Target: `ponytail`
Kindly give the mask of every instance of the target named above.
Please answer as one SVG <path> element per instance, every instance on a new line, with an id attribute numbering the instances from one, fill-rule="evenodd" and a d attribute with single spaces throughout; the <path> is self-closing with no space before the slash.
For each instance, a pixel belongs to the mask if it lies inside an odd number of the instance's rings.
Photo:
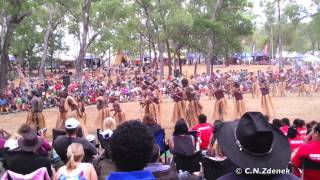
<path id="1" fill-rule="evenodd" d="M 81 162 L 82 158 L 83 158 L 84 154 L 83 146 L 81 144 L 77 143 L 74 143 L 70 144 L 67 150 L 67 155 L 69 159 L 66 165 L 66 167 L 67 171 L 71 171 L 77 168 L 77 162 Z"/>
<path id="2" fill-rule="evenodd" d="M 75 169 L 76 169 L 76 164 L 75 160 L 74 155 L 70 155 L 72 156 L 69 158 L 69 160 L 66 165 L 67 170 L 71 171 Z"/>

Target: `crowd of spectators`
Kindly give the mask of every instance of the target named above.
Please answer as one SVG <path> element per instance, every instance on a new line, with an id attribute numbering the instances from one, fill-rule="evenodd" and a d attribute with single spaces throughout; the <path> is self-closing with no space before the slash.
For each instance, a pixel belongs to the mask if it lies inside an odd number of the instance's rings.
<path id="1" fill-rule="evenodd" d="M 42 136 L 41 132 L 37 132 L 28 125 L 24 124 L 19 128 L 17 132 L 12 134 L 2 129 L 0 138 L 1 160 L 3 168 L 2 176 L 9 179 L 22 178 L 64 180 L 68 179 L 95 180 L 126 180 L 143 179 L 147 180 L 158 179 L 164 180 L 185 179 L 217 179 L 221 180 L 238 179 L 279 179 L 294 180 L 300 177 L 306 180 L 314 180 L 320 178 L 320 123 L 315 121 L 307 123 L 301 119 L 296 119 L 291 122 L 288 118 L 274 119 L 270 124 L 266 117 L 259 112 L 247 112 L 238 120 L 225 122 L 217 120 L 213 124 L 207 123 L 207 118 L 204 114 L 198 115 L 198 124 L 193 127 L 189 127 L 184 119 L 177 120 L 172 135 L 167 134 L 163 141 L 167 149 L 163 151 L 156 137 L 159 131 L 163 130 L 152 117 L 147 115 L 141 120 L 129 120 L 116 127 L 115 119 L 109 118 L 104 120 L 102 130 L 97 130 L 97 136 L 83 137 L 81 125 L 77 119 L 69 118 L 65 124 L 65 135 L 58 135 L 51 144 Z M 184 163 L 195 167 L 201 164 L 201 168 L 195 171 L 185 168 Z M 269 170 L 280 170 L 278 174 L 262 171 Z M 258 169 L 259 174 L 253 169 Z"/>

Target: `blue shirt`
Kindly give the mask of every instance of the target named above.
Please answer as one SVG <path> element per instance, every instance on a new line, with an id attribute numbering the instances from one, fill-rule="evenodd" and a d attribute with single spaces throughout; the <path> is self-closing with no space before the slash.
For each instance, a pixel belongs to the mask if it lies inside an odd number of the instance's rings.
<path id="1" fill-rule="evenodd" d="M 156 180 L 156 179 L 151 172 L 142 170 L 143 171 L 139 171 L 121 172 L 112 172 L 108 177 L 107 175 L 106 180 Z"/>

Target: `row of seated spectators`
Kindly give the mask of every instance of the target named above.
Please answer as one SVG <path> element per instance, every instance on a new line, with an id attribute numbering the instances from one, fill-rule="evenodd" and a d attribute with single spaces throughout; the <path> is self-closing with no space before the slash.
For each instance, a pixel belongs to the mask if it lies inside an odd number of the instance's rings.
<path id="1" fill-rule="evenodd" d="M 116 127 L 114 119 L 108 117 L 104 122 L 104 130 L 97 130 L 97 142 L 94 136 L 82 137 L 80 122 L 73 118 L 68 119 L 65 124 L 64 135 L 57 135 L 55 130 L 52 145 L 39 134 L 32 130 L 30 126 L 24 124 L 19 128 L 18 133 L 11 135 L 2 129 L 2 160 L 5 171 L 2 177 L 8 177 L 12 179 L 23 176 L 30 179 L 43 179 L 43 177 L 61 180 L 66 179 L 85 179 L 89 180 L 102 179 L 114 180 L 139 179 L 199 179 L 204 178 L 209 180 L 214 179 L 296 179 L 300 176 L 307 180 L 317 179 L 320 175 L 320 123 L 314 122 L 306 124 L 300 119 L 294 120 L 291 126 L 289 119 L 275 120 L 270 124 L 260 112 L 248 112 L 239 120 L 227 122 L 216 120 L 213 125 L 208 123 L 205 115 L 198 115 L 199 124 L 194 127 L 188 127 L 183 119 L 177 121 L 175 125 L 173 135 L 166 140 L 164 131 L 151 116 L 145 116 L 142 121 L 136 120 L 131 120 Z M 261 172 L 266 169 L 284 170 L 277 174 Z M 253 168 L 260 170 L 260 174 L 253 174 Z"/>

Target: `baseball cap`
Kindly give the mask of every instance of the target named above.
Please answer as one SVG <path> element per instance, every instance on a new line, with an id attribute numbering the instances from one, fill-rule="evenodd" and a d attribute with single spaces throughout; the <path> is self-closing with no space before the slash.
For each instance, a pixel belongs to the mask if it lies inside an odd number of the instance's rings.
<path id="1" fill-rule="evenodd" d="M 73 118 L 70 118 L 66 120 L 65 124 L 65 128 L 68 129 L 75 129 L 79 127 L 80 125 L 79 121 L 77 119 Z"/>

